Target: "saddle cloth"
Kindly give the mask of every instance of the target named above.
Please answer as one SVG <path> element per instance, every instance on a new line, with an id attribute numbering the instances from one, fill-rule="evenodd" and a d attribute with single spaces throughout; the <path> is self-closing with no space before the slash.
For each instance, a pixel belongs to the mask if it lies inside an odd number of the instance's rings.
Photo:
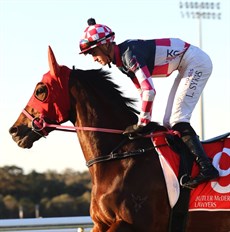
<path id="1" fill-rule="evenodd" d="M 192 190 L 190 196 L 189 211 L 230 211 L 230 138 L 222 138 L 222 139 L 215 141 L 203 144 L 204 149 L 207 154 L 212 160 L 213 165 L 219 170 L 220 177 L 215 180 L 200 184 L 199 186 Z M 177 178 L 179 170 L 179 155 L 174 152 L 168 145 L 164 134 L 160 135 L 151 139 L 159 155 L 160 162 L 162 167 L 165 178 L 169 199 L 170 205 L 172 209 L 177 201 L 179 197 L 180 191 L 180 186 Z M 192 170 L 192 178 L 199 174 L 199 169 L 196 163 L 194 162 Z"/>

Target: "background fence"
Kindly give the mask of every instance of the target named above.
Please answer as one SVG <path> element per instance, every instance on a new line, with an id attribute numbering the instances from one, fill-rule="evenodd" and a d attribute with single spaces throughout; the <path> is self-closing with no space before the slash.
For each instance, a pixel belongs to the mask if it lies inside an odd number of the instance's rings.
<path id="1" fill-rule="evenodd" d="M 91 217 L 56 217 L 52 218 L 40 218 L 18 219 L 10 219 L 0 220 L 0 231 L 11 231 L 9 232 L 23 231 L 30 232 L 28 231 L 39 232 L 89 232 L 93 226 L 93 223 Z"/>

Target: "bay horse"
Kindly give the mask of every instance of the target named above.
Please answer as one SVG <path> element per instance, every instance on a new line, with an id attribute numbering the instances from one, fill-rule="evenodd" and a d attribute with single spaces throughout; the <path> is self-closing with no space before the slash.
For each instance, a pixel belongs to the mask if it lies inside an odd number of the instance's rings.
<path id="1" fill-rule="evenodd" d="M 22 148 L 31 148 L 34 142 L 47 135 L 55 129 L 65 130 L 72 129 L 76 131 L 92 180 L 90 214 L 94 223 L 93 232 L 163 232 L 170 231 L 170 218 L 171 210 L 164 177 L 157 153 L 150 138 L 146 137 L 135 139 L 130 139 L 121 133 L 127 126 L 137 122 L 137 112 L 133 104 L 133 100 L 123 96 L 116 84 L 112 82 L 110 74 L 102 70 L 89 70 L 71 69 L 66 66 L 58 64 L 51 48 L 48 47 L 48 60 L 50 69 L 36 86 L 32 96 L 20 115 L 9 131 L 14 141 Z M 230 223 L 229 212 L 220 211 L 216 212 L 189 212 L 184 232 L 193 232 L 206 231 L 213 232 L 226 232 L 230 230 Z M 167 131 L 161 125 L 155 124 L 154 132 Z M 60 125 L 67 121 L 71 121 L 74 126 L 69 128 Z"/>

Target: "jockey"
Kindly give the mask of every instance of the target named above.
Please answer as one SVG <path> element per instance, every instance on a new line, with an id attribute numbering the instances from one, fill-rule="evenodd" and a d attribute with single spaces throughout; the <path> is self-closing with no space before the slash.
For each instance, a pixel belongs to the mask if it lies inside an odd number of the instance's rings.
<path id="1" fill-rule="evenodd" d="M 142 102 L 138 123 L 127 127 L 124 133 L 130 135 L 140 133 L 143 129 L 151 120 L 152 109 L 154 98 L 156 93 L 152 79 L 155 77 L 168 77 L 173 71 L 177 70 L 178 74 L 170 92 L 163 122 L 166 127 L 180 132 L 183 141 L 195 157 L 200 169 L 199 175 L 189 180 L 185 185 L 187 188 L 194 188 L 199 184 L 219 177 L 219 174 L 208 158 L 204 151 L 200 141 L 196 133 L 190 124 L 190 120 L 192 113 L 199 98 L 212 71 L 212 63 L 208 55 L 198 48 L 177 38 L 170 38 L 146 40 L 127 40 L 118 45 L 114 42 L 115 34 L 109 27 L 101 24 L 96 24 L 95 20 L 91 18 L 87 21 L 89 26 L 85 29 L 82 39 L 80 41 L 80 54 L 88 54 L 92 55 L 93 59 L 98 62 L 103 66 L 108 64 L 111 68 L 111 63 L 117 66 L 120 71 L 130 77 L 140 94 Z"/>

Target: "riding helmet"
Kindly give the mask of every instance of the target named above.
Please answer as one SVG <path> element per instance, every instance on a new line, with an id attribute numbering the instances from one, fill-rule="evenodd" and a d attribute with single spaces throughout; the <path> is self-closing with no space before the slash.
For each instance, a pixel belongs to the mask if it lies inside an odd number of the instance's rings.
<path id="1" fill-rule="evenodd" d="M 100 24 L 96 24 L 96 23 L 95 19 L 91 18 L 87 20 L 88 26 L 85 30 L 81 40 L 80 41 L 80 49 L 82 51 L 78 54 L 83 54 L 81 53 L 87 54 L 87 52 L 95 47 L 100 46 L 98 45 L 105 44 L 111 42 L 113 42 L 115 37 L 115 34 L 108 26 Z"/>

